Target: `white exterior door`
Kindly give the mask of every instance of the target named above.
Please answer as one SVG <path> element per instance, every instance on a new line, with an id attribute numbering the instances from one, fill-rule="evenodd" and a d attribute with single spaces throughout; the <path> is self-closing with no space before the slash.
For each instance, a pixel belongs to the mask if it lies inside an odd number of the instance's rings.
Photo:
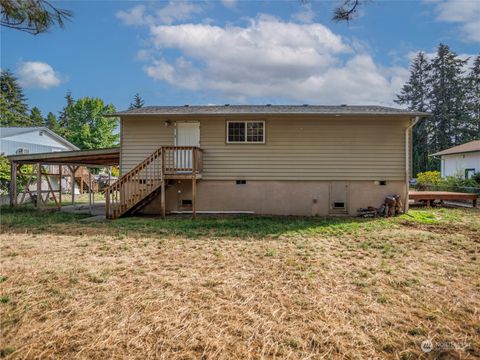
<path id="1" fill-rule="evenodd" d="M 176 129 L 176 133 L 175 146 L 191 146 L 200 147 L 200 123 L 196 122 L 190 122 L 188 123 L 177 123 Z M 188 168 L 192 169 L 192 150 L 178 150 L 176 158 L 176 167 L 183 169 Z"/>

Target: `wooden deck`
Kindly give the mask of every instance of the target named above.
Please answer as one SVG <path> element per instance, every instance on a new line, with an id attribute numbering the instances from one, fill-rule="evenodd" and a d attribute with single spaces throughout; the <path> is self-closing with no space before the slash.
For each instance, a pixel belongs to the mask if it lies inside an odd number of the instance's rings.
<path id="1" fill-rule="evenodd" d="M 447 191 L 409 191 L 409 199 L 417 201 L 426 201 L 427 206 L 431 206 L 432 202 L 436 200 L 442 201 L 447 200 L 471 200 L 474 208 L 477 206 L 477 200 L 479 195 L 471 193 L 445 192 Z"/>

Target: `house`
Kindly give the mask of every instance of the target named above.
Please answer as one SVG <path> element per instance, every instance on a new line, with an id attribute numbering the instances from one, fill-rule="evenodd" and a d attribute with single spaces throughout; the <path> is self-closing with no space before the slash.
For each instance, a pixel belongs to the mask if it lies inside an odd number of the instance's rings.
<path id="1" fill-rule="evenodd" d="M 227 105 L 221 106 L 153 106 L 119 112 L 112 115 L 120 117 L 121 127 L 120 168 L 122 177 L 107 191 L 107 217 L 112 218 L 135 213 L 158 214 L 187 212 L 224 213 L 243 213 L 310 216 L 346 214 L 355 216 L 359 207 L 379 206 L 387 195 L 398 194 L 407 207 L 408 180 L 410 176 L 411 130 L 415 123 L 429 114 L 379 106 L 253 105 Z"/>
<path id="2" fill-rule="evenodd" d="M 46 127 L 0 127 L 0 152 L 7 156 L 32 153 L 39 153 L 77 150 L 79 148 L 72 144 Z"/>
<path id="3" fill-rule="evenodd" d="M 79 148 L 46 127 L 0 127 L 0 154 L 7 156 L 19 156 L 31 154 L 77 151 Z M 49 186 L 55 190 L 59 190 L 59 178 L 54 174 L 58 173 L 58 166 L 48 165 L 42 167 L 46 174 L 53 174 L 48 176 L 48 181 L 44 179 L 41 185 L 43 191 L 47 190 Z M 88 187 L 88 170 L 83 167 L 79 167 L 75 175 L 77 185 L 75 185 L 75 192 L 80 193 Z M 62 189 L 70 191 L 71 187 L 71 181 L 65 177 L 62 181 Z M 33 188 L 34 184 L 29 184 L 29 188 Z M 0 202 L 3 203 L 8 200 L 2 199 Z"/>
<path id="4" fill-rule="evenodd" d="M 437 156 L 441 158 L 441 176 L 443 177 L 460 175 L 461 176 L 468 179 L 476 173 L 480 171 L 480 140 L 475 140 L 470 142 L 444 150 L 436 153 L 430 156 Z"/>

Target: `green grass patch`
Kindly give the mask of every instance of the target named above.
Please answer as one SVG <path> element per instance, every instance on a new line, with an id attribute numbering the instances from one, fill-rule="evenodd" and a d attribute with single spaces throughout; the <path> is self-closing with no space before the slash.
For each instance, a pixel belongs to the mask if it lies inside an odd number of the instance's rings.
<path id="1" fill-rule="evenodd" d="M 75 223 L 82 219 L 89 216 L 88 215 L 67 213 L 54 210 L 45 210 L 39 211 L 29 207 L 12 209 L 7 207 L 2 207 L 0 210 L 0 215 L 2 231 L 10 229 L 20 229 L 41 231 L 51 229 L 51 225 Z"/>
<path id="2" fill-rule="evenodd" d="M 90 215 L 65 213 L 52 210 L 38 211 L 32 208 L 22 208 L 12 209 L 6 207 L 0 208 L 2 231 L 11 231 L 20 230 L 34 233 L 38 232 L 67 233 L 73 232 L 77 235 L 93 229 L 99 234 L 113 235 L 119 240 L 123 240 L 133 234 L 154 235 L 161 238 L 172 237 L 181 237 L 193 239 L 200 238 L 236 238 L 255 239 L 284 237 L 288 238 L 335 237 L 348 235 L 357 237 L 380 232 L 385 229 L 398 228 L 407 222 L 425 224 L 441 224 L 453 221 L 461 221 L 465 216 L 465 212 L 449 209 L 421 209 L 411 210 L 408 214 L 394 218 L 382 218 L 368 219 L 344 217 L 303 217 L 247 216 L 200 217 L 193 221 L 189 217 L 175 216 L 168 217 L 164 220 L 159 217 L 129 217 L 92 223 L 85 223 L 80 220 Z M 396 251 L 394 244 L 386 242 L 379 243 L 362 242 L 359 248 L 381 250 L 383 253 L 393 255 Z"/>

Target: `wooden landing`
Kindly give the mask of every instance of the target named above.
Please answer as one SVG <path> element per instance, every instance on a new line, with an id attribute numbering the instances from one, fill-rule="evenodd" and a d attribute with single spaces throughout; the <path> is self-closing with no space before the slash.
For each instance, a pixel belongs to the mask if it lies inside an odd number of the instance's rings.
<path id="1" fill-rule="evenodd" d="M 477 200 L 479 195 L 471 193 L 464 193 L 441 191 L 409 191 L 409 199 L 417 201 L 426 201 L 428 206 L 431 206 L 432 201 L 437 200 L 441 201 L 448 200 L 471 200 L 474 208 L 477 206 Z"/>

